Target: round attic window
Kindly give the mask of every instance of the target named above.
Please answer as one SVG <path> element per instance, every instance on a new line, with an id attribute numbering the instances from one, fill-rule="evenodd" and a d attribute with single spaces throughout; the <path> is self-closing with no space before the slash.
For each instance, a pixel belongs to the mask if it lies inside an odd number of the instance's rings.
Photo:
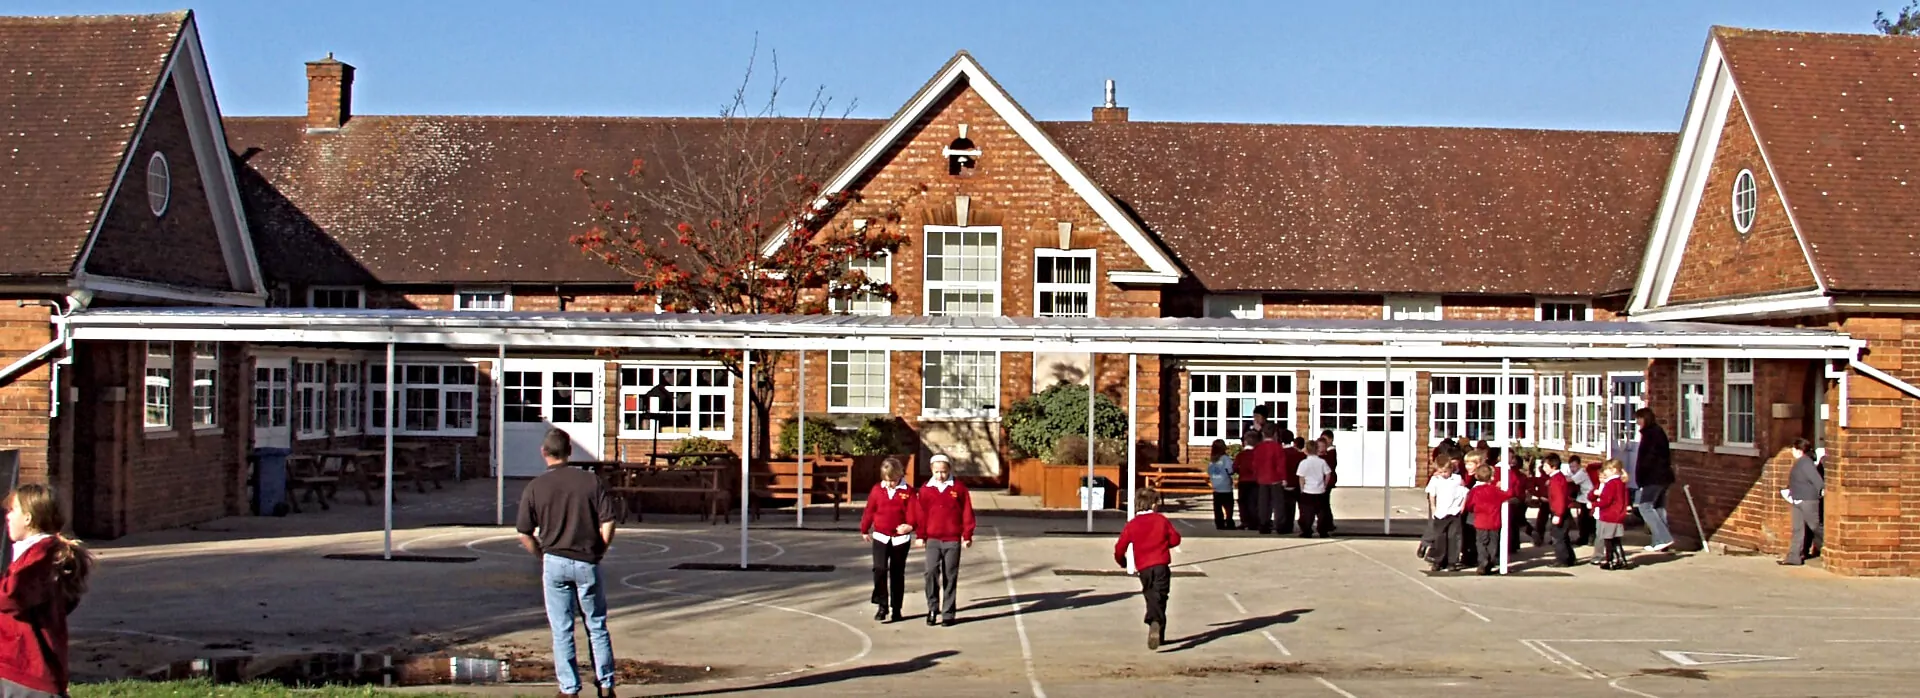
<path id="1" fill-rule="evenodd" d="M 150 209 L 156 217 L 164 214 L 170 201 L 170 174 L 167 161 L 163 154 L 156 152 L 150 157 L 147 169 L 147 192 Z"/>
<path id="2" fill-rule="evenodd" d="M 1757 186 L 1753 173 L 1749 170 L 1743 169 L 1737 175 L 1733 186 L 1731 203 L 1733 220 L 1737 232 L 1744 235 L 1750 232 L 1757 214 Z"/>

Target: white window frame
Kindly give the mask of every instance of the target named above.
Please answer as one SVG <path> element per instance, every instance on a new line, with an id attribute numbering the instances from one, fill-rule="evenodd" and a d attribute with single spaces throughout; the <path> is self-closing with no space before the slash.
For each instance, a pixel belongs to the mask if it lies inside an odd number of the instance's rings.
<path id="1" fill-rule="evenodd" d="M 893 310 L 891 301 L 873 294 L 863 294 L 843 301 L 837 298 L 829 298 L 829 311 L 834 314 L 840 314 L 864 316 L 890 316 Z M 884 251 L 873 258 L 849 260 L 848 267 L 863 271 L 871 283 L 891 284 L 893 256 L 891 252 Z"/>
<path id="2" fill-rule="evenodd" d="M 202 431 L 219 429 L 219 374 L 220 344 L 212 342 L 195 342 L 193 346 L 193 358 L 191 401 L 192 423 L 195 430 Z"/>
<path id="3" fill-rule="evenodd" d="M 638 419 L 639 428 L 628 428 L 628 415 L 646 413 L 638 401 L 651 388 L 653 383 L 642 385 L 628 382 L 628 371 L 650 370 L 655 373 L 654 381 L 659 381 L 659 371 L 688 371 L 688 384 L 668 386 L 671 393 L 687 396 L 688 428 L 683 432 L 671 427 L 659 431 L 657 437 L 662 440 L 678 440 L 693 437 L 705 437 L 724 441 L 731 439 L 738 383 L 733 371 L 716 362 L 682 361 L 623 361 L 616 364 L 618 437 L 625 439 L 651 439 L 656 437 L 654 424 L 650 420 Z M 703 399 L 719 401 L 720 429 L 700 429 L 701 403 Z M 700 371 L 714 371 L 726 381 L 724 385 L 697 386 Z M 629 396 L 636 401 L 629 409 Z"/>
<path id="4" fill-rule="evenodd" d="M 1533 374 L 1509 374 L 1510 382 L 1505 392 L 1500 391 L 1500 374 L 1430 372 L 1427 386 L 1429 407 L 1429 446 L 1438 445 L 1455 426 L 1462 438 L 1484 438 L 1498 447 L 1497 438 L 1503 434 L 1509 442 L 1525 439 L 1525 435 L 1515 435 L 1516 424 L 1527 430 L 1532 430 L 1532 389 L 1536 383 Z M 1468 419 L 1468 402 L 1491 403 L 1492 414 L 1476 419 Z M 1470 423 L 1493 424 L 1493 433 L 1470 437 L 1466 428 Z M 1434 390 L 1436 384 L 1452 380 L 1458 380 L 1460 393 Z M 1442 420 L 1443 406 L 1454 405 L 1453 413 L 1458 416 Z M 1515 390 L 1524 380 L 1526 388 Z M 1494 392 L 1485 392 L 1490 387 Z"/>
<path id="5" fill-rule="evenodd" d="M 364 432 L 363 420 L 365 415 L 366 365 L 356 360 L 339 360 L 334 363 L 334 378 L 332 382 L 334 423 L 333 430 L 336 435 L 358 435 Z"/>
<path id="6" fill-rule="evenodd" d="M 289 397 L 292 404 L 292 429 L 295 440 L 310 440 L 324 438 L 328 435 L 328 418 L 330 414 L 328 398 L 330 388 L 327 378 L 327 364 L 323 361 L 310 361 L 295 359 L 290 376 L 291 387 Z M 314 422 L 314 429 L 309 429 L 309 422 Z"/>
<path id="7" fill-rule="evenodd" d="M 437 361 L 396 361 L 394 383 L 396 401 L 399 409 L 394 427 L 395 435 L 420 436 L 476 436 L 479 419 L 478 391 L 479 373 L 476 363 Z M 368 364 L 366 388 L 366 428 L 368 433 L 383 434 L 387 424 L 383 408 L 386 400 L 387 368 L 384 363 Z M 435 418 L 437 428 L 430 430 L 408 428 L 407 417 L 411 404 L 409 390 L 436 390 Z M 467 426 L 462 428 L 448 427 L 448 415 L 461 411 L 450 407 L 449 395 L 465 395 Z M 436 367 L 440 382 L 408 382 L 408 368 Z M 444 381 L 448 368 L 460 373 L 472 372 L 473 381 L 465 383 Z"/>
<path id="8" fill-rule="evenodd" d="M 1722 376 L 1724 393 L 1722 445 L 1736 449 L 1753 449 L 1757 438 L 1757 394 L 1754 381 L 1754 359 L 1724 359 Z M 1746 387 L 1748 397 L 1748 411 L 1743 414 L 1746 421 L 1745 429 L 1748 437 L 1745 441 L 1734 440 L 1736 422 L 1742 415 L 1735 411 L 1736 402 L 1733 398 L 1734 387 Z M 1736 372 L 1737 362 L 1744 362 L 1745 370 Z"/>
<path id="9" fill-rule="evenodd" d="M 1593 321 L 1593 307 L 1591 302 L 1585 299 L 1571 298 L 1536 298 L 1534 321 L 1547 321 L 1547 306 L 1579 306 L 1579 311 L 1571 321 Z"/>
<path id="10" fill-rule="evenodd" d="M 1606 440 L 1611 416 L 1607 406 L 1607 377 L 1603 374 L 1574 374 L 1572 378 L 1570 401 L 1571 411 L 1569 418 L 1569 449 L 1585 453 L 1605 453 L 1607 448 Z"/>
<path id="11" fill-rule="evenodd" d="M 934 316 L 932 298 L 943 292 L 990 292 L 993 297 L 991 311 L 962 314 L 943 312 L 938 315 L 1000 316 L 1004 305 L 1003 273 L 1001 269 L 1006 240 L 1002 226 L 950 226 L 928 225 L 924 227 L 923 280 L 923 315 Z M 967 233 L 992 234 L 994 238 L 991 264 L 982 268 L 991 268 L 992 281 L 943 279 L 933 280 L 930 273 L 938 259 L 942 261 L 949 258 L 945 253 L 947 247 L 944 241 L 941 246 L 942 255 L 934 256 L 931 241 L 935 235 L 960 234 Z"/>
<path id="12" fill-rule="evenodd" d="M 1676 366 L 1678 407 L 1675 442 L 1698 445 L 1704 442 L 1705 413 L 1710 403 L 1709 394 L 1706 388 L 1709 373 L 1707 360 L 1679 359 Z"/>
<path id="13" fill-rule="evenodd" d="M 1290 371 L 1271 371 L 1200 370 L 1190 372 L 1188 380 L 1188 400 L 1185 429 L 1189 445 L 1208 446 L 1215 438 L 1238 444 L 1247 425 L 1252 423 L 1252 409 L 1261 406 L 1272 408 L 1271 421 L 1281 428 L 1292 429 L 1305 435 L 1295 422 L 1295 403 L 1299 386 L 1297 373 Z M 1198 425 L 1203 419 L 1212 423 L 1212 435 L 1201 435 Z M 1246 415 L 1234 414 L 1231 405 L 1241 405 Z M 1209 416 L 1201 418 L 1202 404 L 1210 405 Z M 1286 390 L 1277 389 L 1280 380 L 1286 381 Z M 1218 383 L 1219 390 L 1213 390 L 1212 383 Z M 1274 390 L 1267 389 L 1270 384 L 1276 386 Z"/>
<path id="14" fill-rule="evenodd" d="M 1757 179 L 1750 169 L 1741 169 L 1736 175 L 1730 194 L 1730 207 L 1731 221 L 1740 235 L 1748 234 L 1757 220 L 1758 206 L 1758 194 Z M 1743 212 L 1745 221 L 1742 225 Z"/>
<path id="15" fill-rule="evenodd" d="M 148 342 L 145 348 L 145 369 L 143 375 L 143 421 L 146 431 L 150 433 L 173 431 L 175 427 L 173 407 L 174 400 L 173 379 L 175 370 L 174 361 L 174 345 L 170 342 Z"/>
<path id="16" fill-rule="evenodd" d="M 1264 318 L 1264 297 L 1259 294 L 1207 294 L 1203 301 L 1203 316 L 1210 318 L 1259 319 Z"/>
<path id="17" fill-rule="evenodd" d="M 514 297 L 510 288 L 502 287 L 461 287 L 454 290 L 454 309 L 461 311 L 486 312 L 505 312 L 514 310 Z M 500 307 L 480 307 L 470 304 L 474 296 L 500 296 Z"/>
<path id="18" fill-rule="evenodd" d="M 1445 319 L 1444 308 L 1441 296 L 1431 295 L 1389 295 L 1384 298 L 1382 319 L 1387 320 L 1423 320 L 1436 321 Z M 1431 309 L 1414 312 L 1416 306 L 1425 306 L 1430 305 Z"/>
<path id="19" fill-rule="evenodd" d="M 345 292 L 350 291 L 356 294 L 357 305 L 340 307 L 345 308 L 366 308 L 366 292 L 364 287 L 358 286 L 314 286 L 307 289 L 306 300 L 306 308 L 319 308 L 315 304 L 316 296 L 321 293 L 332 292 Z"/>
<path id="20" fill-rule="evenodd" d="M 889 414 L 891 403 L 891 352 L 887 350 L 828 350 L 828 411 L 832 413 L 871 414 Z M 836 391 L 845 391 L 844 396 L 850 399 L 856 386 L 871 389 L 871 384 L 856 384 L 851 381 L 853 364 L 851 360 L 856 352 L 864 355 L 879 355 L 879 389 L 879 405 L 853 406 L 846 404 L 835 404 Z M 837 363 L 847 366 L 846 380 L 836 377 L 834 367 Z M 865 375 L 869 377 L 875 375 L 869 370 Z M 862 366 L 871 366 L 863 361 Z"/>
<path id="21" fill-rule="evenodd" d="M 156 217 L 163 217 L 169 208 L 171 197 L 171 175 L 169 161 L 160 151 L 154 151 L 149 158 L 146 171 L 147 195 L 150 211 Z"/>
<path id="22" fill-rule="evenodd" d="M 1035 317 L 1098 317 L 1097 295 L 1098 267 L 1096 250 L 1090 249 L 1065 250 L 1061 249 L 1037 248 L 1035 252 L 1033 309 Z M 1041 283 L 1039 279 L 1042 265 L 1053 259 L 1087 259 L 1090 267 L 1086 283 L 1065 283 L 1061 282 Z M 1041 313 L 1041 296 L 1048 293 L 1085 293 L 1087 313 L 1083 314 Z"/>
<path id="23" fill-rule="evenodd" d="M 1563 373 L 1540 374 L 1535 379 L 1539 397 L 1536 417 L 1539 446 L 1551 449 L 1564 449 L 1568 443 L 1570 426 L 1568 417 L 1569 393 L 1570 388 L 1567 376 Z"/>
<path id="24" fill-rule="evenodd" d="M 993 350 L 970 350 L 945 352 L 927 351 L 922 353 L 922 417 L 936 419 L 998 419 L 1001 412 L 1001 352 Z M 973 366 L 983 366 L 990 370 L 983 374 L 986 389 L 991 396 L 992 408 L 934 408 L 932 395 L 936 390 L 955 391 L 979 390 L 980 386 L 964 385 L 932 385 L 927 376 L 930 367 L 938 365 L 947 355 L 973 355 L 977 357 L 991 357 L 990 360 L 978 362 Z M 948 372 L 942 371 L 943 378 Z"/>

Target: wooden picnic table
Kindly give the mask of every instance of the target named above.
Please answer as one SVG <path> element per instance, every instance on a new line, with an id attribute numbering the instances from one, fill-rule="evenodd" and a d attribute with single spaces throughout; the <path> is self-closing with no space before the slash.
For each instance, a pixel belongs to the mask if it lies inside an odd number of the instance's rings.
<path id="1" fill-rule="evenodd" d="M 787 478 L 812 477 L 807 491 L 809 495 L 825 491 L 830 497 L 836 522 L 840 520 L 842 500 L 850 503 L 851 495 L 849 488 L 852 466 L 851 460 L 838 461 L 810 459 L 806 462 L 808 473 L 802 474 L 797 461 L 781 461 L 782 464 L 794 466 L 792 473 L 772 472 L 773 461 L 766 462 L 769 470 L 751 473 L 751 492 L 754 496 L 753 507 L 748 515 L 757 519 L 759 515 L 758 499 L 762 497 L 770 499 L 789 497 L 795 498 L 796 506 L 804 507 L 806 503 L 799 500 L 797 490 L 783 487 L 775 491 L 775 481 Z"/>
<path id="2" fill-rule="evenodd" d="M 337 459 L 339 467 L 331 472 L 338 472 L 340 477 L 353 481 L 362 492 L 367 505 L 371 506 L 374 502 L 372 492 L 374 485 L 386 476 L 384 457 L 387 452 L 383 449 L 338 448 L 317 451 L 319 457 Z M 392 474 L 395 478 L 408 476 L 410 472 L 397 457 Z M 425 493 L 424 485 L 415 476 L 415 483 L 418 491 Z M 331 470 L 322 465 L 322 474 Z M 395 502 L 399 501 L 396 493 Z"/>
<path id="3" fill-rule="evenodd" d="M 406 471 L 412 474 L 417 489 L 424 493 L 423 480 L 430 477 L 435 489 L 444 489 L 442 485 L 446 472 L 453 468 L 450 460 L 426 458 L 425 453 L 435 446 L 429 442 L 411 441 L 409 442 L 397 442 L 393 445 L 396 452 L 396 464 L 404 463 Z"/>
<path id="4" fill-rule="evenodd" d="M 574 465 L 596 472 L 607 485 L 609 492 L 622 502 L 620 521 L 624 522 L 628 513 L 633 514 L 636 521 L 644 521 L 641 493 L 692 493 L 701 495 L 707 507 L 702 518 L 717 523 L 723 515 L 730 523 L 730 509 L 725 508 L 726 494 L 722 477 L 729 469 L 723 466 L 676 467 L 620 461 L 572 461 Z M 674 483 L 642 484 L 646 480 L 664 476 L 680 476 L 671 478 L 682 482 Z M 673 454 L 675 458 L 699 457 L 705 454 Z"/>
<path id="5" fill-rule="evenodd" d="M 337 493 L 337 487 L 340 477 L 322 472 L 319 458 L 310 454 L 291 454 L 287 458 L 286 496 L 293 513 L 300 513 L 300 492 L 296 490 L 303 490 L 306 496 L 319 504 L 324 511 L 330 509 L 330 502 Z"/>

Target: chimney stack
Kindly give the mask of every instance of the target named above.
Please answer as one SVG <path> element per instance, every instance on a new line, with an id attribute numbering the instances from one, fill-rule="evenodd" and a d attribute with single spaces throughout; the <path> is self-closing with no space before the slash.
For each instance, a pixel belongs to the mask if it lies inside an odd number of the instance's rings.
<path id="1" fill-rule="evenodd" d="M 1105 102 L 1103 106 L 1095 107 L 1092 111 L 1092 120 L 1096 123 L 1122 123 L 1128 121 L 1128 108 L 1117 106 L 1115 100 L 1115 82 L 1111 79 L 1107 79 L 1105 85 Z"/>
<path id="2" fill-rule="evenodd" d="M 351 101 L 354 66 L 338 61 L 330 51 L 325 59 L 306 63 L 306 73 L 309 82 L 306 126 L 309 131 L 339 129 L 352 117 Z"/>

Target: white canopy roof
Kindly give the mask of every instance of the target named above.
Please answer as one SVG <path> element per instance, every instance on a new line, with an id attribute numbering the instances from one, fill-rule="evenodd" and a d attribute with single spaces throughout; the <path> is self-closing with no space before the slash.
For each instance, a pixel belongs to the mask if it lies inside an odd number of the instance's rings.
<path id="1" fill-rule="evenodd" d="M 336 310 L 265 308 L 105 308 L 85 311 L 66 319 L 75 340 L 156 340 L 245 342 L 267 344 L 388 344 L 504 347 L 516 349 L 633 348 L 668 350 L 756 349 L 765 350 L 884 349 L 902 351 L 1080 352 L 1182 356 L 1361 358 L 1475 358 L 1498 359 L 1693 358 L 1852 359 L 1862 343 L 1833 331 L 1677 322 L 1420 321 L 1192 318 L 1061 318 L 914 316 L 641 314 L 592 312 L 520 312 L 371 309 Z"/>

